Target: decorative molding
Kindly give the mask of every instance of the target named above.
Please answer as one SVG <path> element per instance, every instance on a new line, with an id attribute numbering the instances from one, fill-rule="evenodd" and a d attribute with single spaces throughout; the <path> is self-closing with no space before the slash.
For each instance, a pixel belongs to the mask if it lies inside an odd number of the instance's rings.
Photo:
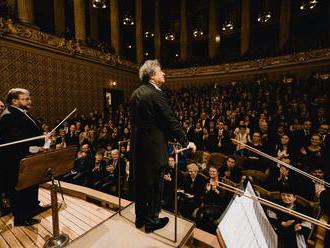
<path id="1" fill-rule="evenodd" d="M 14 40 L 25 43 L 27 42 L 31 45 L 35 45 L 46 49 L 51 49 L 72 56 L 77 56 L 80 58 L 90 60 L 99 63 L 134 72 L 138 71 L 137 70 L 137 65 L 129 61 L 121 59 L 119 56 L 108 53 L 105 53 L 88 47 L 75 40 L 69 40 L 45 33 L 35 29 L 19 24 L 14 23 L 11 19 L 6 20 L 0 17 L 0 37 L 5 39 Z"/>
<path id="2" fill-rule="evenodd" d="M 9 89 L 16 87 L 26 88 L 31 92 L 33 103 L 32 111 L 35 117 L 43 117 L 51 126 L 57 118 L 62 118 L 76 106 L 79 113 L 88 113 L 96 110 L 103 111 L 104 103 L 104 89 L 114 89 L 123 90 L 125 99 L 129 99 L 131 92 L 138 87 L 138 81 L 136 72 L 131 72 L 117 69 L 109 66 L 78 58 L 74 56 L 66 56 L 62 54 L 20 43 L 16 43 L 9 40 L 0 39 L 0 100 L 4 100 Z M 110 83 L 112 81 L 117 81 L 117 86 L 113 87 Z"/>
<path id="3" fill-rule="evenodd" d="M 228 75 L 237 73 L 241 73 L 269 69 L 285 67 L 290 66 L 297 66 L 321 61 L 326 62 L 330 62 L 330 47 L 325 49 L 315 50 L 288 55 L 269 58 L 233 63 L 221 64 L 217 65 L 196 67 L 179 69 L 170 69 L 166 70 L 166 74 L 167 78 L 183 78 L 201 76 L 207 76 Z"/>

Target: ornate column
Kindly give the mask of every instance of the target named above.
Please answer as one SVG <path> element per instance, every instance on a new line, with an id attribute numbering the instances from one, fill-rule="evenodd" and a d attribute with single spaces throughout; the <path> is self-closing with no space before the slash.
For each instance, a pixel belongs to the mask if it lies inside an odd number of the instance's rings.
<path id="1" fill-rule="evenodd" d="M 84 42 L 86 39 L 86 31 L 85 12 L 85 1 L 83 0 L 74 0 L 74 13 L 75 31 L 75 36 L 76 40 L 79 40 Z"/>
<path id="2" fill-rule="evenodd" d="M 188 56 L 188 41 L 189 37 L 188 30 L 187 24 L 188 26 L 187 17 L 187 0 L 180 0 L 180 58 L 182 61 L 186 61 Z"/>
<path id="3" fill-rule="evenodd" d="M 160 22 L 160 0 L 155 0 L 154 3 L 154 54 L 156 59 L 160 60 L 161 56 L 161 41 Z"/>
<path id="4" fill-rule="evenodd" d="M 138 64 L 141 64 L 142 63 L 144 59 L 143 46 L 143 30 L 142 11 L 142 0 L 135 0 L 136 24 L 136 60 Z"/>
<path id="5" fill-rule="evenodd" d="M 20 22 L 31 25 L 34 25 L 34 0 L 17 0 L 18 16 Z"/>
<path id="6" fill-rule="evenodd" d="M 99 30 L 98 26 L 99 22 L 98 21 L 98 10 L 92 6 L 92 1 L 90 1 L 90 38 L 95 41 L 98 41 L 99 39 Z"/>
<path id="7" fill-rule="evenodd" d="M 283 49 L 287 44 L 289 40 L 290 26 L 290 12 L 291 0 L 283 0 L 281 1 L 280 14 L 280 21 L 279 40 L 279 45 L 280 49 Z"/>
<path id="8" fill-rule="evenodd" d="M 216 0 L 209 0 L 209 38 L 208 45 L 209 51 L 208 49 L 209 58 L 211 58 L 211 59 L 215 57 L 217 52 L 217 46 L 216 37 L 218 29 L 217 20 L 217 15 Z"/>
<path id="9" fill-rule="evenodd" d="M 247 52 L 249 48 L 250 32 L 250 0 L 242 0 L 242 6 L 241 25 L 241 53 L 242 55 L 246 53 Z"/>
<path id="10" fill-rule="evenodd" d="M 119 23 L 119 7 L 118 0 L 110 0 L 110 17 L 111 25 L 110 23 L 111 29 L 111 46 L 115 49 L 115 53 L 116 55 L 120 55 L 120 42 Z"/>
<path id="11" fill-rule="evenodd" d="M 55 0 L 53 1 L 54 11 L 54 25 L 55 33 L 57 34 L 61 34 L 65 33 L 65 0 Z"/>

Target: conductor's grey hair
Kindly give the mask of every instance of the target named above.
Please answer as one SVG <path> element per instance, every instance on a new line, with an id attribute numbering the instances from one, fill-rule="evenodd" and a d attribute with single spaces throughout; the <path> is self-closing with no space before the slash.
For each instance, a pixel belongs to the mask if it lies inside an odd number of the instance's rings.
<path id="1" fill-rule="evenodd" d="M 160 67 L 160 64 L 158 60 L 148 60 L 140 67 L 139 72 L 139 77 L 140 81 L 145 82 L 149 82 L 150 78 L 155 74 L 155 69 L 158 67 Z"/>

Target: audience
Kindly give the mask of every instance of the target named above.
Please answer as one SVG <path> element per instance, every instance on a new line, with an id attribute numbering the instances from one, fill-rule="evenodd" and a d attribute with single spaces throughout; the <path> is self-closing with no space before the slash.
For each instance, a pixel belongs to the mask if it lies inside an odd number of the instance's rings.
<path id="1" fill-rule="evenodd" d="M 187 152 L 179 153 L 179 209 L 181 216 L 197 221 L 197 226 L 214 234 L 216 224 L 215 220 L 220 216 L 232 195 L 224 193 L 217 185 L 218 181 L 230 182 L 234 185 L 241 183 L 243 170 L 252 170 L 265 175 L 261 185 L 271 191 L 279 191 L 295 182 L 297 194 L 311 201 L 319 201 L 321 193 L 325 190 L 323 185 L 310 180 L 290 170 L 246 149 L 246 147 L 230 139 L 235 139 L 307 172 L 321 179 L 326 179 L 329 174 L 330 141 L 329 126 L 329 82 L 311 79 L 312 83 L 303 81 L 289 84 L 278 82 L 234 83 L 219 87 L 199 87 L 185 88 L 174 91 L 166 90 L 174 110 L 190 140 L 195 143 L 202 153 L 198 159 Z M 123 190 L 131 189 L 127 185 L 129 181 L 129 145 L 130 129 L 129 110 L 126 104 L 122 104 L 115 110 L 108 113 L 93 112 L 76 116 L 63 125 L 59 131 L 51 135 L 51 147 L 59 149 L 73 144 L 79 147 L 73 171 L 63 176 L 63 180 L 89 187 L 114 195 L 118 194 L 118 175 L 120 166 Z M 175 162 L 172 145 L 168 145 L 170 156 L 164 177 L 163 208 L 173 212 L 174 200 Z M 49 129 L 47 123 L 42 123 L 45 132 Z M 220 162 L 214 160 L 217 156 L 223 158 Z M 129 141 L 124 143 L 118 146 L 118 141 Z M 128 196 L 130 192 L 124 192 L 123 196 Z M 300 229 L 299 224 L 296 229 Z"/>

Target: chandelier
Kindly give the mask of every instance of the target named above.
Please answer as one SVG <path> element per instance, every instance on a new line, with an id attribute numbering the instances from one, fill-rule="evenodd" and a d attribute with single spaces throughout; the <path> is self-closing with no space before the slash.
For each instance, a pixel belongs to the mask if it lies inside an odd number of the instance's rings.
<path id="1" fill-rule="evenodd" d="M 259 14 L 257 20 L 259 20 L 257 21 L 261 23 L 265 23 L 269 22 L 270 18 L 271 20 L 271 13 L 269 12 L 266 12 Z"/>
<path id="2" fill-rule="evenodd" d="M 123 19 L 123 25 L 128 26 L 133 26 L 135 23 L 133 17 L 128 14 L 125 14 L 124 18 Z"/>
<path id="3" fill-rule="evenodd" d="M 93 0 L 92 3 L 93 8 L 103 8 L 103 9 L 107 7 L 106 2 L 106 0 Z"/>
<path id="4" fill-rule="evenodd" d="M 175 39 L 175 34 L 173 32 L 169 32 L 165 34 L 165 40 L 172 41 L 176 40 Z"/>
<path id="5" fill-rule="evenodd" d="M 234 25 L 232 21 L 230 20 L 226 21 L 225 21 L 222 27 L 222 30 L 225 31 L 232 31 L 234 29 Z"/>
<path id="6" fill-rule="evenodd" d="M 154 33 L 150 31 L 146 31 L 144 34 L 145 38 L 149 39 L 150 38 L 154 37 Z"/>
<path id="7" fill-rule="evenodd" d="M 308 1 L 302 1 L 300 6 L 300 10 L 303 10 L 312 9 L 317 5 L 318 1 L 316 0 L 310 0 Z"/>
<path id="8" fill-rule="evenodd" d="M 193 29 L 193 36 L 197 38 L 198 37 L 203 36 L 204 33 L 201 28 L 197 28 Z"/>

